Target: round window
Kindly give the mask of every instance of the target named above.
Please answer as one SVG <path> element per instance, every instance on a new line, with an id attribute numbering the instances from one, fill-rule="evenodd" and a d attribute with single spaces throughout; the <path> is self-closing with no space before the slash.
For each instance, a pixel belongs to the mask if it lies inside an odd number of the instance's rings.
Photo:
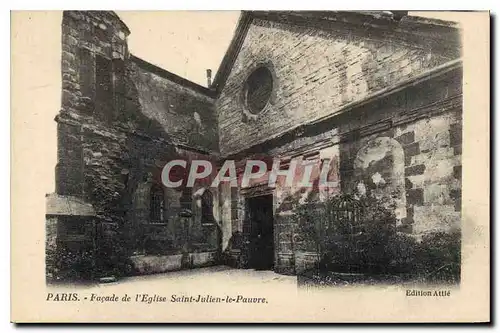
<path id="1" fill-rule="evenodd" d="M 273 81 L 272 74 L 268 68 L 264 67 L 259 67 L 249 76 L 246 82 L 245 89 L 245 103 L 247 108 L 249 112 L 253 114 L 257 114 L 263 110 L 267 104 L 271 96 L 272 91 L 273 87 Z"/>

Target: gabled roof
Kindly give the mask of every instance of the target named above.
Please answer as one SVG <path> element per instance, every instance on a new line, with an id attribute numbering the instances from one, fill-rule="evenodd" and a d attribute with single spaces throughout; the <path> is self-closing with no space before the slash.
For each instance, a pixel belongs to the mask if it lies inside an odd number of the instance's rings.
<path id="1" fill-rule="evenodd" d="M 452 47 L 456 53 L 460 54 L 460 36 L 458 32 L 458 24 L 454 22 L 405 15 L 408 12 L 395 11 L 391 12 L 373 11 L 358 12 L 348 11 L 243 11 L 240 17 L 230 45 L 220 65 L 213 82 L 210 88 L 215 91 L 216 95 L 220 94 L 230 73 L 247 34 L 249 27 L 254 19 L 260 19 L 308 27 L 312 26 L 322 29 L 328 30 L 341 25 L 368 27 L 376 29 L 394 31 L 411 35 L 415 38 L 423 40 L 434 39 L 443 40 L 442 47 Z"/>

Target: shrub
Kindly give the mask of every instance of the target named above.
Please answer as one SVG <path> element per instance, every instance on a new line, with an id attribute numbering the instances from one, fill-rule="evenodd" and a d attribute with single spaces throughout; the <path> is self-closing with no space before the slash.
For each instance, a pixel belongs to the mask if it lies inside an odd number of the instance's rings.
<path id="1" fill-rule="evenodd" d="M 112 237 L 109 235 L 100 238 L 95 259 L 96 261 L 95 274 L 97 279 L 98 278 L 112 275 L 117 277 L 129 275 L 133 272 L 133 264 L 130 259 L 130 254 L 125 244 L 126 244 L 121 234 L 115 232 Z"/>
<path id="2" fill-rule="evenodd" d="M 327 229 L 321 268 L 329 271 L 333 270 L 345 272 L 370 273 L 388 273 L 389 268 L 394 260 L 394 254 L 391 248 L 397 239 L 396 234 L 396 219 L 394 214 L 377 204 L 374 200 L 364 199 L 359 202 L 359 217 L 356 221 L 346 218 L 335 221 L 329 221 L 329 224 L 334 226 Z M 327 202 L 328 206 L 333 202 Z"/>
<path id="3" fill-rule="evenodd" d="M 460 281 L 461 253 L 461 231 L 454 231 L 450 233 L 442 232 L 437 232 L 429 233 L 423 236 L 416 255 L 417 259 L 417 269 L 422 276 L 427 280 L 436 281 L 443 281 L 455 283 Z"/>
<path id="4" fill-rule="evenodd" d="M 407 278 L 451 282 L 458 282 L 460 275 L 460 232 L 447 233 L 443 232 L 436 232 L 425 235 L 420 243 L 411 235 L 399 233 L 396 228 L 396 216 L 373 198 L 363 198 L 356 205 L 353 210 L 360 214 L 356 219 L 341 217 L 349 214 L 335 214 L 334 206 L 338 204 L 338 200 L 353 200 L 346 195 L 323 202 L 310 202 L 295 208 L 295 217 L 300 236 L 298 238 L 301 249 L 318 252 L 319 264 L 317 268 L 321 271 L 396 275 Z"/>
<path id="5" fill-rule="evenodd" d="M 61 247 L 57 249 L 53 257 L 54 263 L 54 267 L 51 281 L 72 280 L 87 280 L 91 279 L 94 268 L 94 259 L 92 251 L 87 250 L 73 251 Z"/>

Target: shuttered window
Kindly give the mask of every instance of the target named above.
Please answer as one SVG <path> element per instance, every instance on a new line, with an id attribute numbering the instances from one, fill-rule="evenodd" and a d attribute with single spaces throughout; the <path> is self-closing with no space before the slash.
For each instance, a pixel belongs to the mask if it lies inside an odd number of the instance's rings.
<path id="1" fill-rule="evenodd" d="M 163 188 L 160 186 L 155 185 L 151 188 L 150 199 L 150 223 L 154 224 L 163 223 L 165 222 L 164 216 L 165 204 Z"/>

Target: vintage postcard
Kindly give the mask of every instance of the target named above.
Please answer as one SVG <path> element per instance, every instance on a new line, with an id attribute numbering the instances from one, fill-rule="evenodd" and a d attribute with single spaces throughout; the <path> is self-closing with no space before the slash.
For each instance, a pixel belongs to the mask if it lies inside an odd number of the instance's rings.
<path id="1" fill-rule="evenodd" d="M 132 322 L 171 323 L 216 322 L 333 323 L 490 322 L 489 122 L 489 12 L 415 12 L 383 11 L 12 11 L 12 238 L 11 321 L 16 322 Z"/>

